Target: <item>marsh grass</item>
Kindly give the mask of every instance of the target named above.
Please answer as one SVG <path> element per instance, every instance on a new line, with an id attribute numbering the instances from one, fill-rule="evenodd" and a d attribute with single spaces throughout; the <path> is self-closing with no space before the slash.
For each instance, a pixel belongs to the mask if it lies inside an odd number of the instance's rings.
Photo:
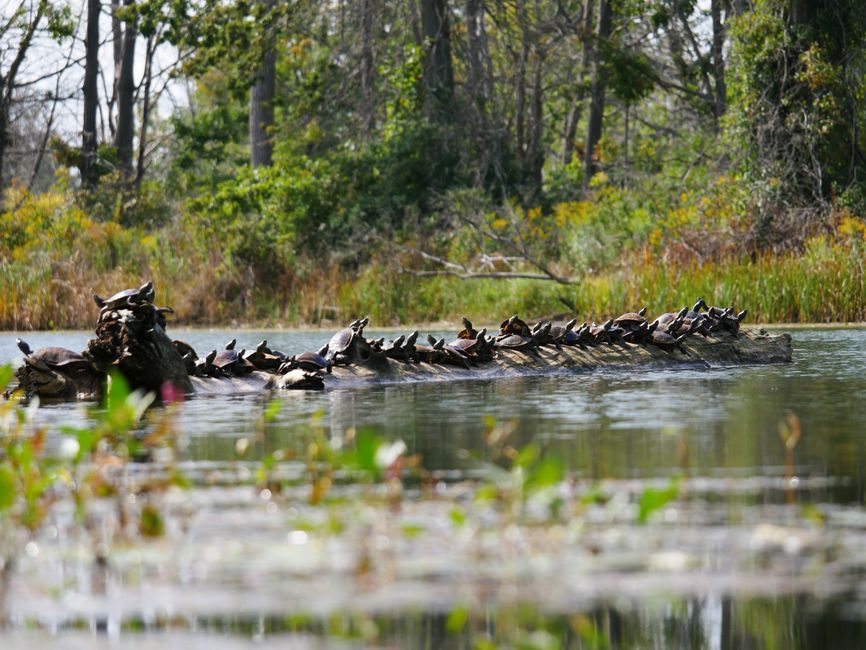
<path id="1" fill-rule="evenodd" d="M 746 255 L 730 253 L 704 260 L 693 257 L 665 257 L 665 247 L 621 248 L 618 261 L 597 272 L 582 274 L 580 257 L 564 253 L 557 263 L 564 274 L 578 278 L 574 285 L 528 280 L 459 279 L 445 276 L 421 278 L 401 272 L 400 263 L 383 251 L 367 251 L 366 258 L 351 260 L 293 253 L 291 265 L 256 266 L 233 259 L 220 245 L 190 231 L 182 220 L 153 231 L 90 218 L 62 192 L 31 197 L 18 212 L 0 214 L 0 328 L 17 330 L 91 328 L 98 314 L 91 293 L 105 296 L 150 278 L 156 283 L 159 303 L 175 308 L 174 322 L 193 325 L 332 326 L 366 314 L 380 327 L 458 320 L 465 314 L 481 323 L 494 324 L 516 312 L 529 319 L 576 313 L 581 320 L 599 320 L 646 305 L 653 315 L 691 304 L 700 296 L 712 304 L 749 309 L 749 322 L 846 322 L 866 320 L 866 287 L 864 283 L 864 228 L 851 219 L 831 233 L 807 239 L 801 248 L 786 253 Z"/>

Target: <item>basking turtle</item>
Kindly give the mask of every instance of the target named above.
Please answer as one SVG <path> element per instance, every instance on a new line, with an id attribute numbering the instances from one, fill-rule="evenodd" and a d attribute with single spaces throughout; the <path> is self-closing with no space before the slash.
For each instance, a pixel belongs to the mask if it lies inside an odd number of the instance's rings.
<path id="1" fill-rule="evenodd" d="M 524 351 L 533 351 L 538 345 L 539 338 L 544 336 L 545 328 L 533 335 L 525 336 L 518 334 L 511 334 L 498 336 L 495 343 L 496 348 Z"/>
<path id="2" fill-rule="evenodd" d="M 184 362 L 187 373 L 191 376 L 197 376 L 197 360 L 193 353 L 191 352 L 182 355 L 182 361 Z"/>
<path id="3" fill-rule="evenodd" d="M 446 345 L 457 350 L 468 356 L 473 357 L 477 356 L 478 352 L 486 348 L 486 328 L 484 328 L 479 332 L 477 332 L 474 338 L 460 337 Z"/>
<path id="4" fill-rule="evenodd" d="M 324 370 L 328 373 L 331 373 L 333 363 L 321 355 L 316 352 L 311 352 L 307 351 L 293 356 L 279 367 L 279 374 L 284 374 L 289 371 L 299 368 L 306 371 L 317 372 Z"/>
<path id="5" fill-rule="evenodd" d="M 147 302 L 151 302 L 155 294 L 153 283 L 149 281 L 137 289 L 126 289 L 115 294 L 107 299 L 103 299 L 95 293 L 92 294 L 94 301 L 102 312 L 126 308 Z"/>
<path id="6" fill-rule="evenodd" d="M 635 327 L 628 329 L 622 336 L 623 341 L 630 343 L 634 343 L 641 344 L 645 343 L 648 336 L 648 331 L 649 327 L 648 323 L 645 321 L 640 323 Z"/>
<path id="7" fill-rule="evenodd" d="M 528 325 L 516 315 L 514 315 L 500 324 L 500 335 L 510 335 L 514 334 L 526 337 L 531 337 L 532 333 Z"/>
<path id="8" fill-rule="evenodd" d="M 244 358 L 245 349 L 239 352 L 234 349 L 236 343 L 236 339 L 232 339 L 226 346 L 224 350 L 218 352 L 212 363 L 217 368 L 223 372 L 230 375 L 240 375 L 247 374 L 256 368 L 252 364 Z"/>
<path id="9" fill-rule="evenodd" d="M 404 344 L 406 337 L 405 335 L 401 335 L 394 339 L 389 341 L 387 345 L 383 346 L 382 352 L 386 358 L 396 359 L 403 361 L 409 361 L 408 354 Z"/>
<path id="10" fill-rule="evenodd" d="M 626 333 L 638 328 L 642 324 L 646 325 L 647 323 L 645 316 L 648 308 L 644 307 L 637 312 L 629 312 L 621 315 L 613 320 L 613 325 L 622 328 Z"/>
<path id="11" fill-rule="evenodd" d="M 429 334 L 427 338 L 432 350 L 431 358 L 436 359 L 432 363 L 448 364 L 455 365 L 466 368 L 470 368 L 471 366 L 468 356 L 462 351 L 446 343 L 444 337 L 438 340 Z M 435 356 L 438 351 L 438 360 Z"/>
<path id="12" fill-rule="evenodd" d="M 19 338 L 15 340 L 19 349 L 24 355 L 26 364 L 38 370 L 49 372 L 55 370 L 67 373 L 94 370 L 90 360 L 81 354 L 64 348 L 56 347 L 41 348 L 34 351 L 26 342 Z"/>
<path id="13" fill-rule="evenodd" d="M 347 327 L 335 333 L 327 344 L 327 351 L 325 357 L 335 364 L 349 364 L 349 352 L 353 344 L 363 330 L 362 318 L 353 322 Z"/>
<path id="14" fill-rule="evenodd" d="M 686 352 L 681 345 L 687 336 L 684 334 L 677 337 L 676 338 L 664 330 L 655 329 L 652 334 L 649 342 L 658 347 L 669 352 L 678 347 L 682 353 L 686 354 Z"/>
<path id="15" fill-rule="evenodd" d="M 214 364 L 217 354 L 216 348 L 214 349 L 203 358 L 199 358 L 196 362 L 195 371 L 195 375 L 200 376 L 218 377 L 225 376 L 221 369 L 217 368 Z"/>
<path id="16" fill-rule="evenodd" d="M 607 342 L 609 346 L 620 342 L 624 343 L 623 338 L 625 332 L 622 328 L 614 326 L 614 319 L 610 319 L 601 325 L 594 324 L 589 330 L 590 333 L 594 338 L 597 343 Z"/>
<path id="17" fill-rule="evenodd" d="M 164 331 L 167 329 L 167 320 L 165 314 L 173 314 L 174 310 L 170 307 L 160 307 L 155 309 L 155 320 L 156 324 L 160 326 Z"/>
<path id="18" fill-rule="evenodd" d="M 579 339 L 573 328 L 574 328 L 577 322 L 576 317 L 567 322 L 564 326 L 556 325 L 552 325 L 549 332 L 550 337 L 554 343 L 564 345 L 576 345 Z"/>
<path id="19" fill-rule="evenodd" d="M 180 340 L 174 340 L 173 343 L 174 346 L 182 357 L 188 355 L 186 354 L 191 354 L 194 360 L 198 360 L 198 356 L 194 348 L 188 343 L 184 341 Z"/>
<path id="20" fill-rule="evenodd" d="M 705 310 L 709 308 L 703 298 L 699 298 L 694 304 L 691 309 L 686 312 L 686 318 L 693 319 L 701 315 L 701 309 Z"/>
<path id="21" fill-rule="evenodd" d="M 478 332 L 473 326 L 472 322 L 464 316 L 462 318 L 463 329 L 458 334 L 458 339 L 466 339 L 471 340 L 477 337 Z"/>
<path id="22" fill-rule="evenodd" d="M 286 356 L 277 351 L 271 350 L 267 345 L 267 340 L 262 340 L 258 345 L 254 351 L 246 353 L 245 359 L 254 366 L 257 370 L 266 371 L 277 371 L 286 360 Z"/>

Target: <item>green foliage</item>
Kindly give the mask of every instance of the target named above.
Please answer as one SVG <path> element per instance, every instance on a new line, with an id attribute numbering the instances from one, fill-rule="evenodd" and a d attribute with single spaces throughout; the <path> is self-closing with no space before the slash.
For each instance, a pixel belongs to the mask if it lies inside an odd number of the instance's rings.
<path id="1" fill-rule="evenodd" d="M 744 169 L 753 185 L 773 205 L 812 203 L 826 199 L 834 185 L 845 188 L 858 182 L 866 163 L 856 153 L 855 134 L 866 126 L 851 99 L 864 93 L 864 78 L 851 67 L 850 60 L 861 60 L 864 54 L 863 35 L 866 30 L 866 11 L 860 2 L 849 0 L 834 4 L 834 11 L 795 14 L 794 3 L 777 0 L 759 0 L 751 12 L 743 12 L 732 24 L 731 72 L 729 86 L 732 101 L 727 123 L 731 141 L 745 152 Z M 841 37 L 837 27 L 846 24 Z"/>
<path id="2" fill-rule="evenodd" d="M 651 515 L 665 506 L 676 498 L 679 493 L 679 479 L 675 477 L 670 480 L 667 487 L 661 489 L 649 487 L 645 488 L 638 501 L 638 521 L 644 524 L 648 523 Z"/>

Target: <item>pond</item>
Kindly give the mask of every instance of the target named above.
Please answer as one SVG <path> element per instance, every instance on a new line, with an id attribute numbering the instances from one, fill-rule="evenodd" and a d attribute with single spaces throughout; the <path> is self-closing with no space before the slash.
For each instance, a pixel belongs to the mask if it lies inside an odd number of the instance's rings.
<path id="1" fill-rule="evenodd" d="M 17 565 L 6 603 L 12 625 L 0 641 L 5 649 L 55 643 L 60 647 L 93 647 L 93 630 L 101 641 L 219 647 L 439 647 L 794 648 L 861 647 L 866 643 L 866 514 L 863 509 L 866 432 L 866 330 L 801 329 L 793 332 L 794 364 L 693 370 L 595 372 L 573 376 L 398 385 L 270 395 L 188 399 L 173 411 L 171 425 L 179 437 L 168 462 L 161 453 L 130 465 L 125 480 L 139 486 L 168 466 L 183 473 L 185 489 L 132 490 L 121 509 L 111 500 L 96 506 L 92 523 L 76 527 L 61 507 Z M 405 456 L 422 467 L 402 482 L 367 481 L 339 467 L 313 479 L 309 463 L 311 445 L 360 442 L 362 433 L 406 444 Z M 138 512 L 144 502 L 160 503 L 166 532 L 152 541 L 123 536 L 122 509 Z M 238 334 L 239 346 L 253 347 L 261 338 L 290 353 L 322 346 L 327 332 L 244 332 Z M 43 406 L 35 416 L 56 438 L 61 427 L 92 417 L 77 404 Z M 82 350 L 88 332 L 27 334 L 30 346 L 61 345 Z M 235 334 L 200 330 L 171 332 L 203 351 L 220 346 Z M 0 358 L 15 359 L 15 334 L 0 335 Z M 527 488 L 553 467 L 563 471 L 554 481 Z M 166 418 L 152 417 L 138 435 L 144 437 Z M 327 498 L 311 505 L 311 493 L 324 485 Z M 107 562 L 95 562 L 96 548 L 106 548 Z"/>

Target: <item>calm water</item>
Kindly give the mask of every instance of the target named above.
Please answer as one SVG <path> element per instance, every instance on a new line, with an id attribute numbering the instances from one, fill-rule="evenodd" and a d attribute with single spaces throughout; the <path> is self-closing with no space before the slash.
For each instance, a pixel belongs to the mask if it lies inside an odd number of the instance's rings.
<path id="1" fill-rule="evenodd" d="M 795 330 L 793 365 L 654 372 L 598 372 L 581 376 L 385 386 L 321 392 L 186 400 L 179 413 L 180 461 L 196 482 L 213 471 L 245 477 L 267 453 L 302 454 L 313 418 L 331 438 L 368 427 L 387 438 L 402 439 L 447 490 L 459 489 L 462 479 L 483 475 L 491 454 L 484 440 L 492 425 L 508 429 L 515 448 L 531 442 L 565 462 L 575 491 L 597 486 L 608 492 L 607 506 L 589 514 L 579 530 L 567 521 L 558 535 L 509 541 L 513 548 L 496 554 L 498 564 L 485 567 L 483 534 L 453 530 L 446 511 L 405 506 L 399 517 L 428 522 L 427 541 L 394 543 L 387 523 L 382 532 L 355 512 L 346 538 L 307 545 L 305 555 L 280 551 L 296 517 L 316 517 L 299 507 L 272 508 L 247 487 L 195 488 L 177 507 L 209 515 L 207 524 L 192 516 L 176 535 L 131 558 L 118 555 L 113 608 L 106 614 L 122 640 L 145 630 L 188 648 L 190 630 L 207 639 L 207 647 L 234 647 L 254 638 L 287 647 L 331 647 L 337 637 L 350 646 L 450 648 L 492 643 L 494 647 L 837 648 L 866 646 L 866 593 L 859 581 L 866 573 L 866 515 L 863 511 L 866 434 L 866 330 Z M 37 620 L 47 630 L 90 625 L 105 603 L 85 599 L 75 579 L 56 577 L 57 567 L 45 559 L 24 568 L 35 584 L 67 583 L 74 595 L 15 603 L 12 608 L 21 622 Z M 664 486 L 673 475 L 682 476 L 686 496 L 649 526 L 638 526 L 616 511 L 617 498 L 629 509 L 647 486 Z M 377 581 L 362 584 L 335 559 L 369 540 L 382 538 L 373 555 L 390 567 Z M 242 332 L 238 346 L 253 347 L 261 338 L 289 353 L 321 347 L 328 333 Z M 78 405 L 54 405 L 41 408 L 39 419 L 50 426 L 80 423 L 86 415 Z M 233 337 L 226 331 L 172 331 L 203 353 Z M 82 350 L 89 333 L 27 334 L 31 346 L 59 345 Z M 788 469 L 779 425 L 795 416 L 802 431 Z M 282 404 L 276 420 L 263 428 L 256 424 L 273 396 Z M 0 335 L 0 360 L 16 358 L 15 335 Z M 91 637 L 65 633 L 53 641 L 90 648 Z M 28 647 L 35 639 L 21 632 L 7 638 L 13 647 Z M 236 456 L 239 438 L 250 443 L 242 460 Z"/>

